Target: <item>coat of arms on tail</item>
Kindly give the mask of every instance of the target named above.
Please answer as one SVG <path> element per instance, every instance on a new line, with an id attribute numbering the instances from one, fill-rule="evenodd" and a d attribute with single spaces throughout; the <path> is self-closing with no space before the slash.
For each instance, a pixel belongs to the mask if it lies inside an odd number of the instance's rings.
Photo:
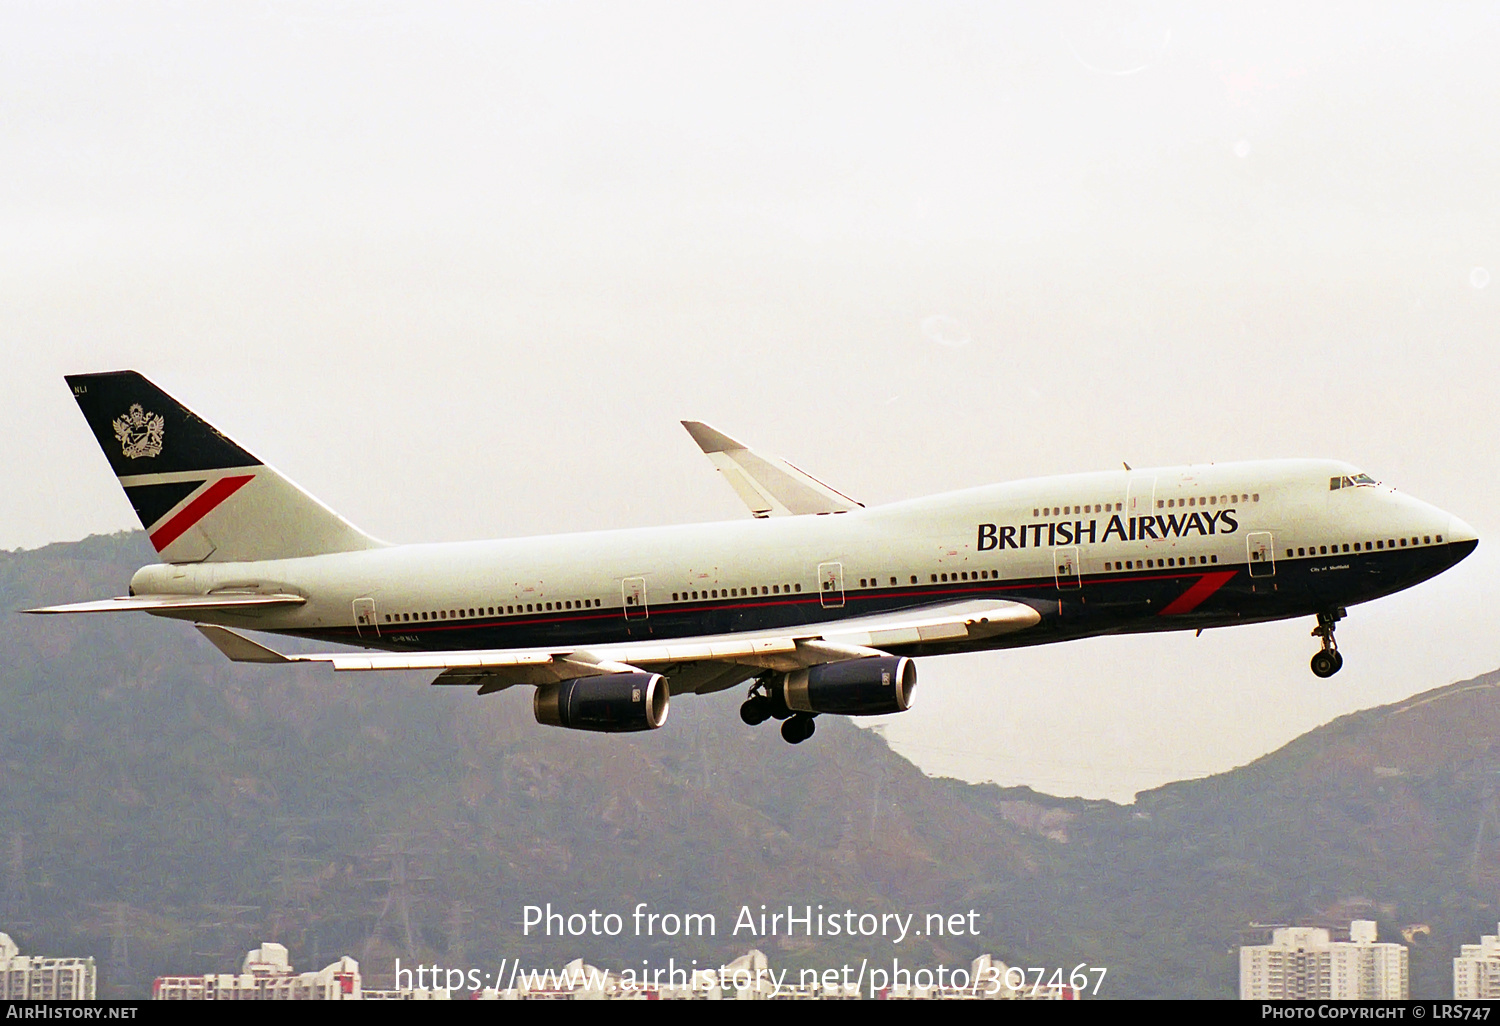
<path id="1" fill-rule="evenodd" d="M 369 537 L 207 423 L 135 371 L 67 376 L 75 398 L 157 551 L 167 562 L 238 561 L 287 558 L 378 547 L 381 543 Z"/>
<path id="2" fill-rule="evenodd" d="M 122 446 L 122 452 L 125 457 L 133 459 L 158 456 L 162 451 L 165 421 L 162 416 L 144 411 L 140 403 L 131 406 L 127 414 L 113 421 L 115 436 Z"/>

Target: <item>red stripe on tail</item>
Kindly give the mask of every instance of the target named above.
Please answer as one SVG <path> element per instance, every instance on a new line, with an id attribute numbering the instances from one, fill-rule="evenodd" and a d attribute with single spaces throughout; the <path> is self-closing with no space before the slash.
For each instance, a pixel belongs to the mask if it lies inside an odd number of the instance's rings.
<path id="1" fill-rule="evenodd" d="M 1236 571 L 1221 571 L 1204 575 L 1185 592 L 1163 609 L 1159 615 L 1177 615 L 1189 613 L 1207 599 L 1235 576 Z"/>
<path id="2" fill-rule="evenodd" d="M 216 481 L 150 536 L 153 546 L 160 552 L 192 527 L 241 487 L 253 479 L 254 475 L 225 477 Z"/>

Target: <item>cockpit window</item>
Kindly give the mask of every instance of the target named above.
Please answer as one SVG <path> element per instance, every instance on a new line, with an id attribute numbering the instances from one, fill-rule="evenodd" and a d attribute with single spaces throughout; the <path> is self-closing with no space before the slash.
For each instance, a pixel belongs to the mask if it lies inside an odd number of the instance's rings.
<path id="1" fill-rule="evenodd" d="M 1330 490 L 1359 486 L 1374 485 L 1379 484 L 1367 474 L 1360 473 L 1353 476 L 1336 476 L 1330 478 Z"/>
<path id="2" fill-rule="evenodd" d="M 1352 479 L 1352 483 L 1356 485 L 1376 485 L 1379 483 L 1368 475 L 1361 473 L 1355 475 Z"/>

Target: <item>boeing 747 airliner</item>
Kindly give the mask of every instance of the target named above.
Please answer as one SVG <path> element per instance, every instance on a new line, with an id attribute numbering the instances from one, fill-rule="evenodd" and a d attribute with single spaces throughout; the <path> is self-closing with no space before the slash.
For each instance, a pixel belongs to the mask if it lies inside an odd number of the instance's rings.
<path id="1" fill-rule="evenodd" d="M 1463 520 L 1387 487 L 1345 462 L 1300 459 L 1089 473 L 999 484 L 868 508 L 792 466 L 693 421 L 683 425 L 753 513 L 745 521 L 452 544 L 389 545 L 367 536 L 136 373 L 69 376 L 66 380 L 162 560 L 135 573 L 127 597 L 30 610 L 39 614 L 133 610 L 190 621 L 231 660 L 268 664 L 322 661 L 341 671 L 433 669 L 436 684 L 474 686 L 481 695 L 519 684 L 535 686 L 534 713 L 540 723 L 611 733 L 659 728 L 667 718 L 670 694 L 718 692 L 750 682 L 740 716 L 751 725 L 775 717 L 789 743 L 812 736 L 817 714 L 868 715 L 905 711 L 913 700 L 915 657 L 1040 644 L 1105 634 L 1210 628 L 1296 617 L 1316 618 L 1313 673 L 1327 678 L 1343 665 L 1333 630 L 1347 607 L 1405 589 L 1448 569 L 1475 549 L 1478 536 Z M 367 650 L 287 656 L 245 634 L 245 629 L 357 646 Z"/>

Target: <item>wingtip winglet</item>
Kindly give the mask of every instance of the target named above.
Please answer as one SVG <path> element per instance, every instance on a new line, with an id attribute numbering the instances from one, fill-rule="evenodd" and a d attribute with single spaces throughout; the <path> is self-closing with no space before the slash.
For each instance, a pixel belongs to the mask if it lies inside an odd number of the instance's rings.
<path id="1" fill-rule="evenodd" d="M 742 443 L 726 435 L 703 422 L 683 420 L 682 425 L 704 453 L 723 452 L 749 448 Z"/>
<path id="2" fill-rule="evenodd" d="M 721 473 L 755 517 L 844 512 L 863 507 L 861 503 L 829 486 L 784 460 L 757 453 L 749 447 L 702 422 L 684 420 L 680 422 L 710 461 Z"/>

